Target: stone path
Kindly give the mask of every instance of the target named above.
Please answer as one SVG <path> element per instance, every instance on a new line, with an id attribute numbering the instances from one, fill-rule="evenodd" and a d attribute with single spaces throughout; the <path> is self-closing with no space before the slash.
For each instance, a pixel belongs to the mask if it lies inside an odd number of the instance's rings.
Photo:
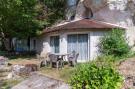
<path id="1" fill-rule="evenodd" d="M 31 76 L 31 77 L 17 85 L 12 88 L 13 89 L 70 89 L 70 87 L 68 85 L 61 81 L 50 78 L 39 74 L 35 74 Z"/>

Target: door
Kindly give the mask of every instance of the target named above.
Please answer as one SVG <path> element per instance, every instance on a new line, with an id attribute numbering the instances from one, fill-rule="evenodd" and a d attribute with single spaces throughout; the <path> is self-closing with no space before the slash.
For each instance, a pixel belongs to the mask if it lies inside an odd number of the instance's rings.
<path id="1" fill-rule="evenodd" d="M 83 61 L 88 59 L 88 34 L 75 34 L 71 35 L 68 35 L 68 49 L 67 49 L 69 54 L 70 53 L 73 51 L 75 51 L 79 53 L 79 55 L 78 60 L 82 60 Z"/>
<path id="2" fill-rule="evenodd" d="M 59 36 L 51 36 L 50 39 L 51 52 L 54 53 L 59 53 Z"/>

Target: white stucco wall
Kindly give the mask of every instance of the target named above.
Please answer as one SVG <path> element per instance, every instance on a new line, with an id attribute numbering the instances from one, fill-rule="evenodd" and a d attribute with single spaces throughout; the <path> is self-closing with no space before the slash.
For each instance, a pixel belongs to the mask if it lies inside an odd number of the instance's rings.
<path id="1" fill-rule="evenodd" d="M 43 45 L 41 46 L 40 44 L 40 47 L 44 47 L 41 49 L 40 48 L 40 52 L 43 53 L 51 52 L 50 41 L 50 36 L 55 36 L 59 35 L 60 37 L 60 41 L 59 39 L 60 43 L 60 54 L 64 54 L 67 53 L 67 36 L 70 34 L 88 34 L 88 56 L 89 60 L 92 60 L 97 57 L 99 53 L 98 51 L 98 47 L 97 47 L 99 42 L 99 38 L 103 36 L 103 34 L 107 31 L 85 31 L 81 30 L 83 31 L 64 31 L 64 32 L 62 31 L 58 33 L 57 32 L 53 33 L 49 33 L 45 35 L 47 36 L 42 36 L 45 37 L 43 41 L 42 39 L 42 42 L 39 43 Z M 84 62 L 84 60 L 77 60 L 80 62 Z"/>
<path id="2" fill-rule="evenodd" d="M 99 48 L 98 46 L 100 41 L 100 38 L 103 37 L 106 32 L 104 31 L 94 31 L 90 32 L 90 41 L 91 39 L 90 43 L 91 47 L 90 45 L 90 53 L 91 59 L 93 59 L 100 55 Z"/>

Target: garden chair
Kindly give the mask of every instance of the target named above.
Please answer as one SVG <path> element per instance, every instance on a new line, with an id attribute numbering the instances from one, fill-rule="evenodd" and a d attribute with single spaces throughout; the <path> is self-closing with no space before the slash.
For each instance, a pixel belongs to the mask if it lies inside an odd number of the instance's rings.
<path id="1" fill-rule="evenodd" d="M 41 55 L 37 54 L 37 59 L 39 59 L 40 63 L 40 67 L 47 66 L 50 62 L 49 57 L 48 59 L 48 55 L 51 53 L 46 53 L 42 54 L 44 53 L 39 54 Z"/>
<path id="2" fill-rule="evenodd" d="M 79 53 L 76 53 L 74 50 L 72 53 L 67 56 L 69 65 L 71 66 L 75 66 L 77 64 L 77 60 L 79 55 Z"/>
<path id="3" fill-rule="evenodd" d="M 49 56 L 48 56 L 50 60 L 51 67 L 54 67 L 54 63 L 55 64 L 57 69 L 59 69 L 61 66 L 62 68 L 61 63 L 62 65 L 61 60 L 59 60 L 58 56 L 54 54 L 49 54 Z"/>

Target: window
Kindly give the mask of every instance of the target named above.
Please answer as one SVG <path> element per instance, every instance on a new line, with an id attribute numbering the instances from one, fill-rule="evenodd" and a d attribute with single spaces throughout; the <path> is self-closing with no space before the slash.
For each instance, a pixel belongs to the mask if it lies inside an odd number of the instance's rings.
<path id="1" fill-rule="evenodd" d="M 54 53 L 59 53 L 59 36 L 51 36 L 50 39 L 51 52 Z"/>
<path id="2" fill-rule="evenodd" d="M 74 34 L 72 35 L 68 35 L 68 49 L 67 49 L 69 54 L 70 53 L 73 51 L 75 51 L 79 53 L 79 55 L 78 59 L 81 60 L 87 60 L 88 58 L 88 34 Z"/>

